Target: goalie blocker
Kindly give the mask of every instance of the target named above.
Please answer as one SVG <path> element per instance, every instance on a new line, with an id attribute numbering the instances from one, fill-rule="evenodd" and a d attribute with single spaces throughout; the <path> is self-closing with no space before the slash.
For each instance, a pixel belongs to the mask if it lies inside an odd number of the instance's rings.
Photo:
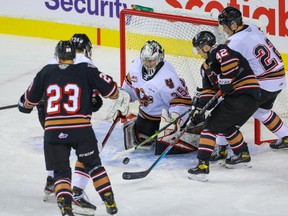
<path id="1" fill-rule="evenodd" d="M 123 125 L 124 139 L 125 150 L 135 147 L 135 145 L 138 145 L 146 139 L 151 136 L 160 128 L 170 123 L 173 119 L 177 118 L 177 114 L 173 113 L 173 118 L 171 118 L 166 110 L 162 110 L 161 121 L 153 121 L 141 118 L 140 116 L 134 118 L 127 122 Z M 140 147 L 139 149 L 151 149 L 155 144 L 155 155 L 159 155 L 166 149 L 168 145 L 174 141 L 177 136 L 181 133 L 181 125 L 182 121 L 181 119 L 175 124 L 173 124 L 159 134 L 157 140 L 155 139 Z M 170 151 L 169 154 L 182 154 L 191 152 L 197 150 L 198 143 L 200 136 L 201 128 L 202 124 L 184 133 L 174 146 Z"/>

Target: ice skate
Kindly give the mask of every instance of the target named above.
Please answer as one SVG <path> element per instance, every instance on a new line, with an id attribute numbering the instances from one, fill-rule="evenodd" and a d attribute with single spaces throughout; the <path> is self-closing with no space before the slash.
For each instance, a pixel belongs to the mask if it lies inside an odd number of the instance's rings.
<path id="1" fill-rule="evenodd" d="M 288 136 L 284 136 L 286 137 L 281 138 L 276 141 L 270 143 L 270 147 L 273 149 L 288 149 Z"/>
<path id="2" fill-rule="evenodd" d="M 230 169 L 237 168 L 251 168 L 252 166 L 250 162 L 251 160 L 250 154 L 247 152 L 242 152 L 237 155 L 231 156 L 231 157 L 226 159 L 225 163 L 226 163 L 225 167 L 228 168 L 232 168 Z"/>
<path id="3" fill-rule="evenodd" d="M 96 210 L 96 206 L 95 206 L 89 202 L 88 198 L 83 189 L 73 186 L 73 200 L 72 204 L 73 208 L 73 212 L 81 215 L 94 216 Z"/>
<path id="4" fill-rule="evenodd" d="M 209 167 L 209 161 L 207 161 L 199 160 L 199 162 L 197 166 L 188 170 L 189 175 L 188 176 L 189 179 L 204 182 L 208 181 Z"/>
<path id="5" fill-rule="evenodd" d="M 227 145 L 216 145 L 211 155 L 209 160 L 212 166 L 213 164 L 215 165 L 217 164 L 223 166 L 221 165 L 225 165 L 225 161 L 228 155 Z"/>
<path id="6" fill-rule="evenodd" d="M 49 176 L 48 175 L 46 182 L 46 184 L 44 190 L 45 196 L 44 194 L 43 201 L 45 202 L 49 200 L 50 198 L 55 196 L 54 191 L 54 183 L 55 181 L 53 177 Z"/>
<path id="7" fill-rule="evenodd" d="M 72 211 L 72 207 L 70 206 L 65 205 L 65 199 L 63 197 L 59 197 L 57 200 L 57 203 L 62 215 L 63 216 L 75 216 Z"/>
<path id="8" fill-rule="evenodd" d="M 115 215 L 118 211 L 114 198 L 113 194 L 110 192 L 108 192 L 104 194 L 104 201 L 106 208 L 107 213 L 111 215 Z"/>

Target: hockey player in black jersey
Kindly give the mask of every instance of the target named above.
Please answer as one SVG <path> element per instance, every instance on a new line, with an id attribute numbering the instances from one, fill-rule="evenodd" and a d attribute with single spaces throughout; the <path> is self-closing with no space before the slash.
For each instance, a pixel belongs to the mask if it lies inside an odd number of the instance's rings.
<path id="1" fill-rule="evenodd" d="M 73 176 L 72 188 L 73 194 L 73 209 L 74 213 L 86 215 L 94 215 L 96 210 L 96 206 L 91 203 L 87 195 L 84 191 L 90 179 L 89 175 L 80 161 L 76 161 Z M 75 33 L 70 40 L 74 46 L 76 52 L 76 56 L 74 60 L 74 64 L 82 63 L 85 62 L 94 65 L 94 64 L 91 58 L 92 56 L 92 44 L 90 40 L 86 34 Z M 45 194 L 43 200 L 46 201 L 50 199 L 50 197 L 54 195 L 54 170 L 47 170 L 48 175 L 45 183 L 44 192 Z M 103 103 L 102 99 L 99 95 L 95 89 L 92 94 L 92 111 L 94 112 L 98 111 L 101 107 Z M 44 130 L 45 118 L 45 105 L 44 100 L 41 100 L 37 106 L 39 121 Z M 55 56 L 50 62 L 49 60 L 49 64 L 59 64 Z"/>
<path id="2" fill-rule="evenodd" d="M 199 100 L 191 114 L 191 124 L 196 125 L 205 119 L 203 129 L 200 135 L 197 157 L 199 161 L 198 165 L 188 170 L 189 178 L 204 181 L 208 180 L 207 175 L 209 172 L 209 159 L 216 143 L 216 134 L 223 134 L 226 138 L 235 156 L 226 159 L 226 168 L 233 168 L 239 165 L 250 167 L 249 163 L 251 159 L 247 144 L 244 140 L 242 134 L 239 129 L 252 115 L 257 110 L 260 97 L 260 89 L 259 84 L 247 60 L 239 53 L 230 49 L 226 44 L 216 45 L 216 37 L 210 31 L 201 31 L 192 40 L 193 46 L 197 51 L 205 60 L 201 67 L 200 71 L 202 78 L 203 89 L 200 94 Z M 204 115 L 199 114 L 201 109 L 212 97 L 219 90 L 221 91 L 223 100 L 216 105 L 217 101 L 212 105 L 215 106 L 209 115 L 206 119 Z"/>
<path id="3" fill-rule="evenodd" d="M 105 169 L 102 165 L 97 145 L 97 140 L 90 121 L 92 112 L 91 100 L 93 89 L 97 89 L 103 97 L 114 99 L 118 98 L 118 90 L 116 84 L 111 77 L 101 72 L 93 65 L 86 63 L 72 64 L 75 57 L 75 49 L 73 45 L 70 41 L 60 41 L 57 45 L 55 51 L 56 56 L 59 60 L 59 64 L 50 64 L 45 66 L 36 76 L 24 95 L 19 102 L 19 109 L 21 112 L 30 113 L 35 105 L 36 107 L 43 97 L 46 107 L 45 120 L 44 145 L 45 161 L 47 170 L 54 170 L 55 185 L 55 191 L 58 205 L 61 211 L 62 215 L 74 215 L 72 211 L 71 167 L 70 169 L 69 159 L 71 148 L 75 149 L 78 160 L 83 163 L 91 178 L 95 188 L 104 202 L 106 207 L 107 213 L 112 215 L 116 214 L 118 210 L 114 199 L 114 195 L 110 181 Z"/>

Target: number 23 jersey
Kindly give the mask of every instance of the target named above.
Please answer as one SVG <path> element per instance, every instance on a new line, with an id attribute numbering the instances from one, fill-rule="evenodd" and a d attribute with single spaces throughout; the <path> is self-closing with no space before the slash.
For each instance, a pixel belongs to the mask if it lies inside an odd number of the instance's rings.
<path id="1" fill-rule="evenodd" d="M 97 89 L 103 97 L 113 97 L 114 94 L 118 94 L 117 86 L 111 77 L 99 71 L 95 66 L 85 63 L 78 64 L 54 64 L 46 65 L 36 76 L 25 93 L 25 98 L 31 105 L 37 105 L 43 95 L 46 106 L 45 131 L 55 130 L 72 129 L 91 127 L 90 119 L 92 114 L 91 103 L 91 97 L 93 89 Z"/>

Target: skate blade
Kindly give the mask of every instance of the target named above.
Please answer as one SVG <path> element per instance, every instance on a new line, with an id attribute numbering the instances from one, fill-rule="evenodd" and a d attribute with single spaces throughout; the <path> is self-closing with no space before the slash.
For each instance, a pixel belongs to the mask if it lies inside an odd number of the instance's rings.
<path id="1" fill-rule="evenodd" d="M 288 151 L 288 146 L 280 148 L 273 148 L 269 147 L 273 150 L 280 151 L 278 150 Z"/>
<path id="2" fill-rule="evenodd" d="M 43 200 L 45 202 L 49 201 L 50 199 L 54 199 L 55 198 L 55 194 L 53 193 L 49 193 L 48 195 L 48 193 L 44 195 Z"/>
<path id="3" fill-rule="evenodd" d="M 188 178 L 191 180 L 194 180 L 202 182 L 207 182 L 208 181 L 208 177 L 207 174 L 188 174 Z"/>
<path id="4" fill-rule="evenodd" d="M 225 166 L 226 162 L 225 164 L 225 159 L 221 159 L 221 160 L 214 161 L 210 161 L 210 165 L 208 166 L 213 167 Z"/>
<path id="5" fill-rule="evenodd" d="M 93 216 L 95 215 L 95 212 L 96 210 L 89 208 L 83 208 L 77 205 L 75 205 L 72 201 L 73 213 L 80 215 Z"/>
<path id="6" fill-rule="evenodd" d="M 235 164 L 231 165 L 233 164 L 225 164 L 225 167 L 229 169 L 238 169 L 245 168 L 243 169 L 248 168 L 252 168 L 252 164 L 249 162 L 247 163 L 243 163 Z"/>

